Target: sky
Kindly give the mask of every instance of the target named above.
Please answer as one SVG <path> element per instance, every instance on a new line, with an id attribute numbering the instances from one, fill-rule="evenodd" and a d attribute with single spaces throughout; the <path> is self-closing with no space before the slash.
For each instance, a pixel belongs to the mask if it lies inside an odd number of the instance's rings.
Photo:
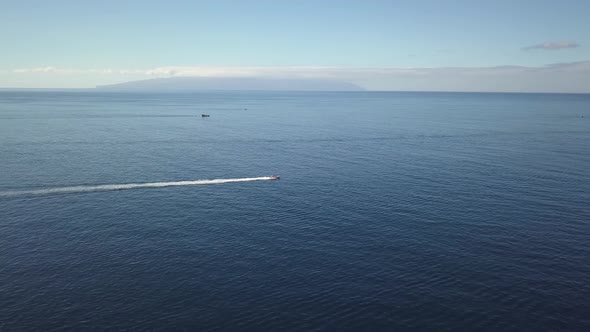
<path id="1" fill-rule="evenodd" d="M 113 0 L 92 1 L 80 0 L 0 0 L 0 88 L 82 88 L 148 78 L 183 76 L 242 76 L 328 78 L 349 81 L 371 90 L 445 90 L 590 92 L 590 0 L 406 0 L 200 0 L 187 1 Z"/>

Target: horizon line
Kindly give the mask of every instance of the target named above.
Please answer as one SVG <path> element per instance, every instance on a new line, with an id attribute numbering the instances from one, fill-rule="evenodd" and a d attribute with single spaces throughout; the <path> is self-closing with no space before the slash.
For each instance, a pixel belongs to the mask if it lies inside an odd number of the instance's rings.
<path id="1" fill-rule="evenodd" d="M 449 90 L 371 90 L 367 89 L 363 90 L 274 90 L 245 90 L 237 89 L 233 90 L 229 89 L 225 90 L 189 89 L 136 89 L 112 89 L 112 90 L 95 87 L 65 88 L 29 88 L 7 87 L 0 87 L 0 92 L 13 91 L 28 91 L 33 92 L 37 91 L 58 92 L 62 91 L 81 92 L 116 93 L 136 93 L 140 94 L 155 93 L 169 94 L 178 93 L 230 93 L 235 92 L 258 93 L 449 93 L 472 94 L 556 94 L 579 95 L 590 95 L 590 92 L 566 92 L 544 91 L 471 91 Z"/>

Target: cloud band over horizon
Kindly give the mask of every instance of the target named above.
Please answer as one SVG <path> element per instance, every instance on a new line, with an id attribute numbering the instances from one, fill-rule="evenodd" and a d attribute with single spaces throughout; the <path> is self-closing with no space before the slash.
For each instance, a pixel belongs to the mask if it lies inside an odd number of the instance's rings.
<path id="1" fill-rule="evenodd" d="M 373 68 L 294 66 L 275 66 L 271 67 L 251 66 L 165 66 L 146 69 L 79 69 L 54 67 L 50 66 L 29 68 L 21 68 L 0 72 L 0 87 L 11 88 L 40 88 L 45 87 L 58 88 L 81 87 L 73 84 L 83 79 L 93 83 L 87 83 L 85 87 L 151 78 L 174 77 L 248 77 L 300 79 L 327 79 L 351 82 L 369 90 L 474 91 L 554 92 L 590 92 L 590 61 L 552 64 L 538 67 L 516 66 L 416 68 L 395 68 L 391 67 Z M 9 81 L 19 82 L 19 77 L 38 78 L 34 81 L 46 86 L 9 86 Z M 53 86 L 47 85 L 47 81 L 55 82 Z"/>

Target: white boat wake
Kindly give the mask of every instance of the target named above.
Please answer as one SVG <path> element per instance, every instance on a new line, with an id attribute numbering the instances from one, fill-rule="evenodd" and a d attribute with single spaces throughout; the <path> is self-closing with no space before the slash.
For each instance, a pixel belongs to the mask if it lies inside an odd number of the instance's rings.
<path id="1" fill-rule="evenodd" d="M 276 177 L 270 176 L 264 177 L 245 178 L 223 179 L 201 180 L 186 181 L 168 182 L 137 183 L 119 184 L 91 185 L 60 187 L 28 190 L 16 191 L 0 191 L 0 197 L 10 197 L 34 195 L 47 195 L 56 194 L 79 193 L 103 191 L 108 191 L 125 190 L 147 188 L 158 188 L 178 186 L 190 186 L 232 183 L 257 181 L 276 180 Z"/>

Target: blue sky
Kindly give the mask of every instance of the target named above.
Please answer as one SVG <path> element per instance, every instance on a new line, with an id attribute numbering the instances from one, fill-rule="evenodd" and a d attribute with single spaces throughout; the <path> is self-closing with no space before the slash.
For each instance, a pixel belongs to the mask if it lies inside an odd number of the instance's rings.
<path id="1" fill-rule="evenodd" d="M 85 87 L 153 76 L 154 70 L 162 67 L 201 68 L 311 67 L 388 69 L 395 68 L 483 68 L 508 65 L 535 68 L 557 63 L 585 62 L 590 60 L 590 1 L 582 0 L 515 0 L 509 1 L 447 0 L 382 1 L 376 0 L 296 0 L 139 1 L 131 0 L 75 1 L 55 0 L 51 1 L 1 0 L 0 21 L 0 87 Z M 369 88 L 388 89 L 387 79 L 372 80 L 364 74 L 363 81 Z M 196 69 L 186 73 L 199 73 Z"/>

